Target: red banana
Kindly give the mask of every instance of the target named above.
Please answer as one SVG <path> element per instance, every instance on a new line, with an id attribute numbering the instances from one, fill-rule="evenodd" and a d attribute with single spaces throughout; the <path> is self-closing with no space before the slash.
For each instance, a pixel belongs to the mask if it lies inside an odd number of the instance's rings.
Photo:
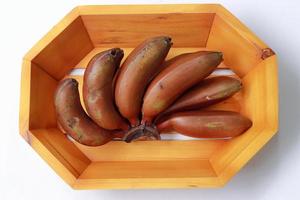
<path id="1" fill-rule="evenodd" d="M 154 117 L 169 107 L 181 94 L 194 85 L 199 82 L 213 72 L 216 67 L 221 63 L 222 59 L 222 53 L 218 52 L 202 51 L 200 52 L 192 53 L 184 55 L 174 61 L 170 62 L 170 65 L 168 66 L 156 76 L 149 86 L 144 97 L 144 101 L 142 109 L 142 114 L 143 116 L 142 123 L 151 123 Z"/>
<path id="2" fill-rule="evenodd" d="M 219 138 L 234 137 L 240 135 L 252 126 L 252 122 L 247 118 L 243 116 L 238 113 L 230 111 L 189 111 L 185 112 L 181 112 L 173 114 L 164 121 L 157 124 L 157 128 L 160 133 L 165 132 L 177 132 L 187 136 L 198 138 Z"/>
<path id="3" fill-rule="evenodd" d="M 58 86 L 54 96 L 55 102 L 56 113 L 58 121 L 61 126 L 67 133 L 70 136 L 79 143 L 90 146 L 97 146 L 102 145 L 112 140 L 114 136 L 120 133 L 120 131 L 110 131 L 102 128 L 92 121 L 91 119 L 85 112 L 81 105 L 80 100 L 78 89 L 78 82 L 74 79 L 69 78 L 61 81 Z"/>
<path id="4" fill-rule="evenodd" d="M 113 80 L 116 73 L 119 67 L 121 61 L 124 55 L 123 50 L 118 48 L 114 48 L 109 50 L 99 53 L 92 58 L 88 65 L 84 74 L 83 89 L 83 98 L 87 112 L 93 120 L 95 122 L 101 127 L 109 130 L 118 129 L 128 130 L 129 127 L 125 120 L 121 117 L 116 108 L 114 104 L 113 89 Z"/>
<path id="5" fill-rule="evenodd" d="M 136 126 L 139 125 L 139 120 L 142 101 L 145 90 L 147 86 L 160 69 L 160 67 L 166 56 L 172 44 L 170 37 L 163 36 L 159 37 L 155 37 L 147 40 L 142 43 L 131 52 L 125 61 L 121 68 L 116 81 L 115 96 L 116 104 L 121 114 L 129 120 L 132 126 Z"/>
<path id="6" fill-rule="evenodd" d="M 196 85 L 186 92 L 161 114 L 160 116 L 175 112 L 182 111 L 197 109 L 217 103 L 222 101 L 230 97 L 241 89 L 242 85 L 241 81 L 237 79 L 231 77 L 221 76 L 205 79 Z"/>

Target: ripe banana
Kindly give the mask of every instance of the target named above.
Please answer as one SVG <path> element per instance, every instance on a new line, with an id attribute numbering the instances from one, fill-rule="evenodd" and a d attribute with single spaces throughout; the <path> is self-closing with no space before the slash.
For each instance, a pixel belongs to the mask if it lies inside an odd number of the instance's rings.
<path id="1" fill-rule="evenodd" d="M 56 112 L 58 121 L 61 126 L 73 139 L 82 144 L 90 146 L 97 146 L 102 145 L 112 140 L 114 136 L 120 133 L 120 131 L 112 131 L 106 130 L 100 127 L 95 123 L 91 119 L 85 112 L 81 105 L 80 100 L 78 89 L 78 82 L 74 79 L 69 78 L 61 81 L 58 86 L 54 96 Z"/>
<path id="2" fill-rule="evenodd" d="M 133 127 L 139 125 L 139 120 L 142 100 L 145 90 L 147 86 L 153 78 L 158 72 L 162 63 L 167 55 L 172 44 L 170 37 L 163 36 L 159 37 L 155 37 L 147 40 L 142 43 L 132 51 L 125 61 L 121 68 L 116 81 L 115 92 L 115 96 L 116 104 L 120 112 L 124 117 L 128 119 Z"/>
<path id="3" fill-rule="evenodd" d="M 219 138 L 234 137 L 240 135 L 252 126 L 252 122 L 247 118 L 243 116 L 238 113 L 229 111 L 188 111 L 186 112 L 181 112 L 173 114 L 164 121 L 157 124 L 157 129 L 161 132 L 177 132 L 187 136 L 198 138 Z"/>
<path id="4" fill-rule="evenodd" d="M 119 67 L 121 61 L 124 55 L 123 50 L 118 48 L 114 48 L 103 52 L 99 53 L 92 58 L 88 65 L 84 74 L 83 89 L 83 98 L 87 112 L 94 122 L 96 122 L 100 127 L 111 130 L 118 129 L 128 130 L 129 127 L 125 120 L 120 115 L 116 109 L 114 104 L 113 89 L 113 80 L 116 73 Z"/>
<path id="5" fill-rule="evenodd" d="M 169 107 L 181 94 L 194 85 L 199 82 L 206 77 L 221 63 L 222 59 L 222 53 L 218 52 L 205 51 L 201 51 L 184 55 L 177 59 L 171 62 L 169 66 L 165 67 L 165 69 L 159 73 L 151 83 L 148 88 L 145 94 L 144 99 L 142 110 L 142 123 L 151 123 L 154 117 Z"/>
<path id="6" fill-rule="evenodd" d="M 217 103 L 222 101 L 230 97 L 241 89 L 242 85 L 241 81 L 237 79 L 231 77 L 221 76 L 205 79 L 196 85 L 186 92 L 161 114 L 160 116 L 180 111 L 185 111 L 190 110 L 197 109 Z"/>

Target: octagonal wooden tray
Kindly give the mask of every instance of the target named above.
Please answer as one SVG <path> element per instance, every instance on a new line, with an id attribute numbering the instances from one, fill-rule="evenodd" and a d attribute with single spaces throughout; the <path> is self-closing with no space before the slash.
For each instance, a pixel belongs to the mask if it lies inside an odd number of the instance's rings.
<path id="1" fill-rule="evenodd" d="M 43 37 L 24 57 L 22 71 L 20 110 L 20 134 L 45 161 L 72 187 L 78 189 L 123 188 L 176 188 L 221 187 L 248 162 L 270 139 L 276 133 L 278 126 L 278 101 L 277 70 L 276 57 L 271 49 L 228 11 L 220 5 L 214 4 L 193 4 L 191 5 L 142 5 L 120 6 L 80 6 L 75 8 Z M 171 140 L 127 143 L 114 141 L 99 147 L 87 147 L 70 141 L 57 127 L 53 98 L 53 94 L 59 81 L 66 76 L 72 76 L 81 81 L 82 76 L 70 75 L 70 71 L 74 68 L 85 68 L 89 59 L 98 52 L 111 47 L 122 47 L 127 55 L 140 41 L 156 35 L 170 35 L 175 43 L 170 52 L 169 57 L 185 52 L 195 51 L 201 49 L 210 49 L 223 51 L 225 60 L 222 67 L 228 67 L 242 80 L 244 85 L 243 90 L 224 103 L 219 104 L 215 107 L 227 110 L 236 110 L 249 117 L 253 122 L 253 126 L 244 134 L 232 140 L 173 141 Z"/>

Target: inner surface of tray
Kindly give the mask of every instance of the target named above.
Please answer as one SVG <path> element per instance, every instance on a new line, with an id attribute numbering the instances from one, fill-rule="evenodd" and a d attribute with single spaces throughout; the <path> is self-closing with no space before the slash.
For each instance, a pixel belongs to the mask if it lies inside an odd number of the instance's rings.
<path id="1" fill-rule="evenodd" d="M 67 182 L 73 187 L 82 189 L 107 188 L 199 187 L 220 186 L 232 177 L 276 132 L 278 123 L 277 114 L 277 81 L 276 58 L 264 43 L 224 8 L 219 5 L 210 5 L 159 6 L 105 7 L 80 7 L 74 10 L 56 26 L 24 58 L 22 73 L 21 103 L 20 118 L 20 133 L 26 140 L 48 163 Z M 136 45 L 145 39 L 159 35 L 171 35 L 174 44 L 168 56 L 170 58 L 183 53 L 196 51 L 204 49 L 222 51 L 224 55 L 224 61 L 218 68 L 227 71 L 226 75 L 240 78 L 243 83 L 243 89 L 228 100 L 207 108 L 237 111 L 250 118 L 254 125 L 241 136 L 228 140 L 184 140 L 141 141 L 128 144 L 123 142 L 114 141 L 99 147 L 87 147 L 71 141 L 58 129 L 57 124 L 53 99 L 54 92 L 60 80 L 67 77 L 72 77 L 78 80 L 81 88 L 82 84 L 82 72 L 93 55 L 99 52 L 110 48 L 117 47 L 124 49 L 126 57 Z M 74 69 L 81 70 L 81 74 L 74 74 Z"/>
<path id="2" fill-rule="evenodd" d="M 32 130 L 44 128 L 48 130 L 41 135 L 35 131 L 31 131 L 46 140 L 58 149 L 59 140 L 67 140 L 67 137 L 53 137 L 52 133 L 62 134 L 57 128 L 52 96 L 59 80 L 68 77 L 76 78 L 79 82 L 79 88 L 82 104 L 84 106 L 82 99 L 82 74 L 72 76 L 72 70 L 85 68 L 92 57 L 97 53 L 110 48 L 117 47 L 124 49 L 125 59 L 135 46 L 146 38 L 158 35 L 170 35 L 174 44 L 169 53 L 167 59 L 183 53 L 201 50 L 221 50 L 224 54 L 224 61 L 217 69 L 231 70 L 232 74 L 226 75 L 242 79 L 245 74 L 256 65 L 250 67 L 249 63 L 259 62 L 259 57 L 248 56 L 247 54 L 255 54 L 258 50 L 248 51 L 249 41 L 239 37 L 223 20 L 213 13 L 187 13 L 183 14 L 173 13 L 157 14 L 111 15 L 83 15 L 75 19 L 61 34 L 56 37 L 52 43 L 33 59 L 34 66 L 32 77 L 36 87 L 32 91 L 37 103 L 31 107 L 33 111 L 30 126 Z M 113 141 L 101 147 L 89 147 L 81 145 L 73 141 L 79 150 L 92 162 L 111 161 L 140 161 L 163 160 L 209 160 L 218 149 L 232 140 L 202 140 L 200 141 L 167 141 L 126 143 Z M 248 103 L 244 101 L 244 89 L 227 100 L 206 109 L 230 110 L 240 112 L 249 116 L 242 108 Z M 44 97 L 48 99 L 47 110 L 48 116 L 44 123 L 40 121 L 44 114 L 45 102 Z M 41 96 L 44 88 L 47 88 L 47 96 Z M 244 46 L 240 48 L 241 42 Z M 118 24 L 113 22 L 118 20 Z M 160 28 L 156 28 L 158 23 Z M 247 58 L 247 62 L 242 61 Z M 65 145 L 70 145 L 69 141 Z"/>

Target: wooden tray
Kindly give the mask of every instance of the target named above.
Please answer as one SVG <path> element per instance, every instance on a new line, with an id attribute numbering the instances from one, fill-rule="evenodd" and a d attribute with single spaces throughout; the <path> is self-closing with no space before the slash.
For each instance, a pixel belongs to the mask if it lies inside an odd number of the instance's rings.
<path id="1" fill-rule="evenodd" d="M 43 37 L 24 57 L 22 71 L 19 132 L 24 138 L 47 163 L 72 187 L 76 189 L 131 188 L 177 188 L 220 187 L 226 183 L 264 146 L 277 131 L 278 127 L 278 86 L 276 57 L 271 49 L 228 11 L 220 5 L 214 4 L 195 4 L 191 5 L 149 5 L 115 6 L 80 6 L 75 8 Z M 223 51 L 225 60 L 221 67 L 228 67 L 239 77 L 243 80 L 244 87 L 242 91 L 224 103 L 219 104 L 214 107 L 229 110 L 236 110 L 249 117 L 253 122 L 253 126 L 243 135 L 231 140 L 168 141 L 138 142 L 127 144 L 123 142 L 112 142 L 100 147 L 87 147 L 71 142 L 57 127 L 53 99 L 53 94 L 56 88 L 58 81 L 66 76 L 72 76 L 81 81 L 81 76 L 69 74 L 73 68 L 85 68 L 88 61 L 94 54 L 107 48 L 118 47 L 124 48 L 126 54 L 142 40 L 157 35 L 169 35 L 173 38 L 174 44 L 170 53 L 169 57 L 185 52 L 193 51 L 205 48 Z"/>

